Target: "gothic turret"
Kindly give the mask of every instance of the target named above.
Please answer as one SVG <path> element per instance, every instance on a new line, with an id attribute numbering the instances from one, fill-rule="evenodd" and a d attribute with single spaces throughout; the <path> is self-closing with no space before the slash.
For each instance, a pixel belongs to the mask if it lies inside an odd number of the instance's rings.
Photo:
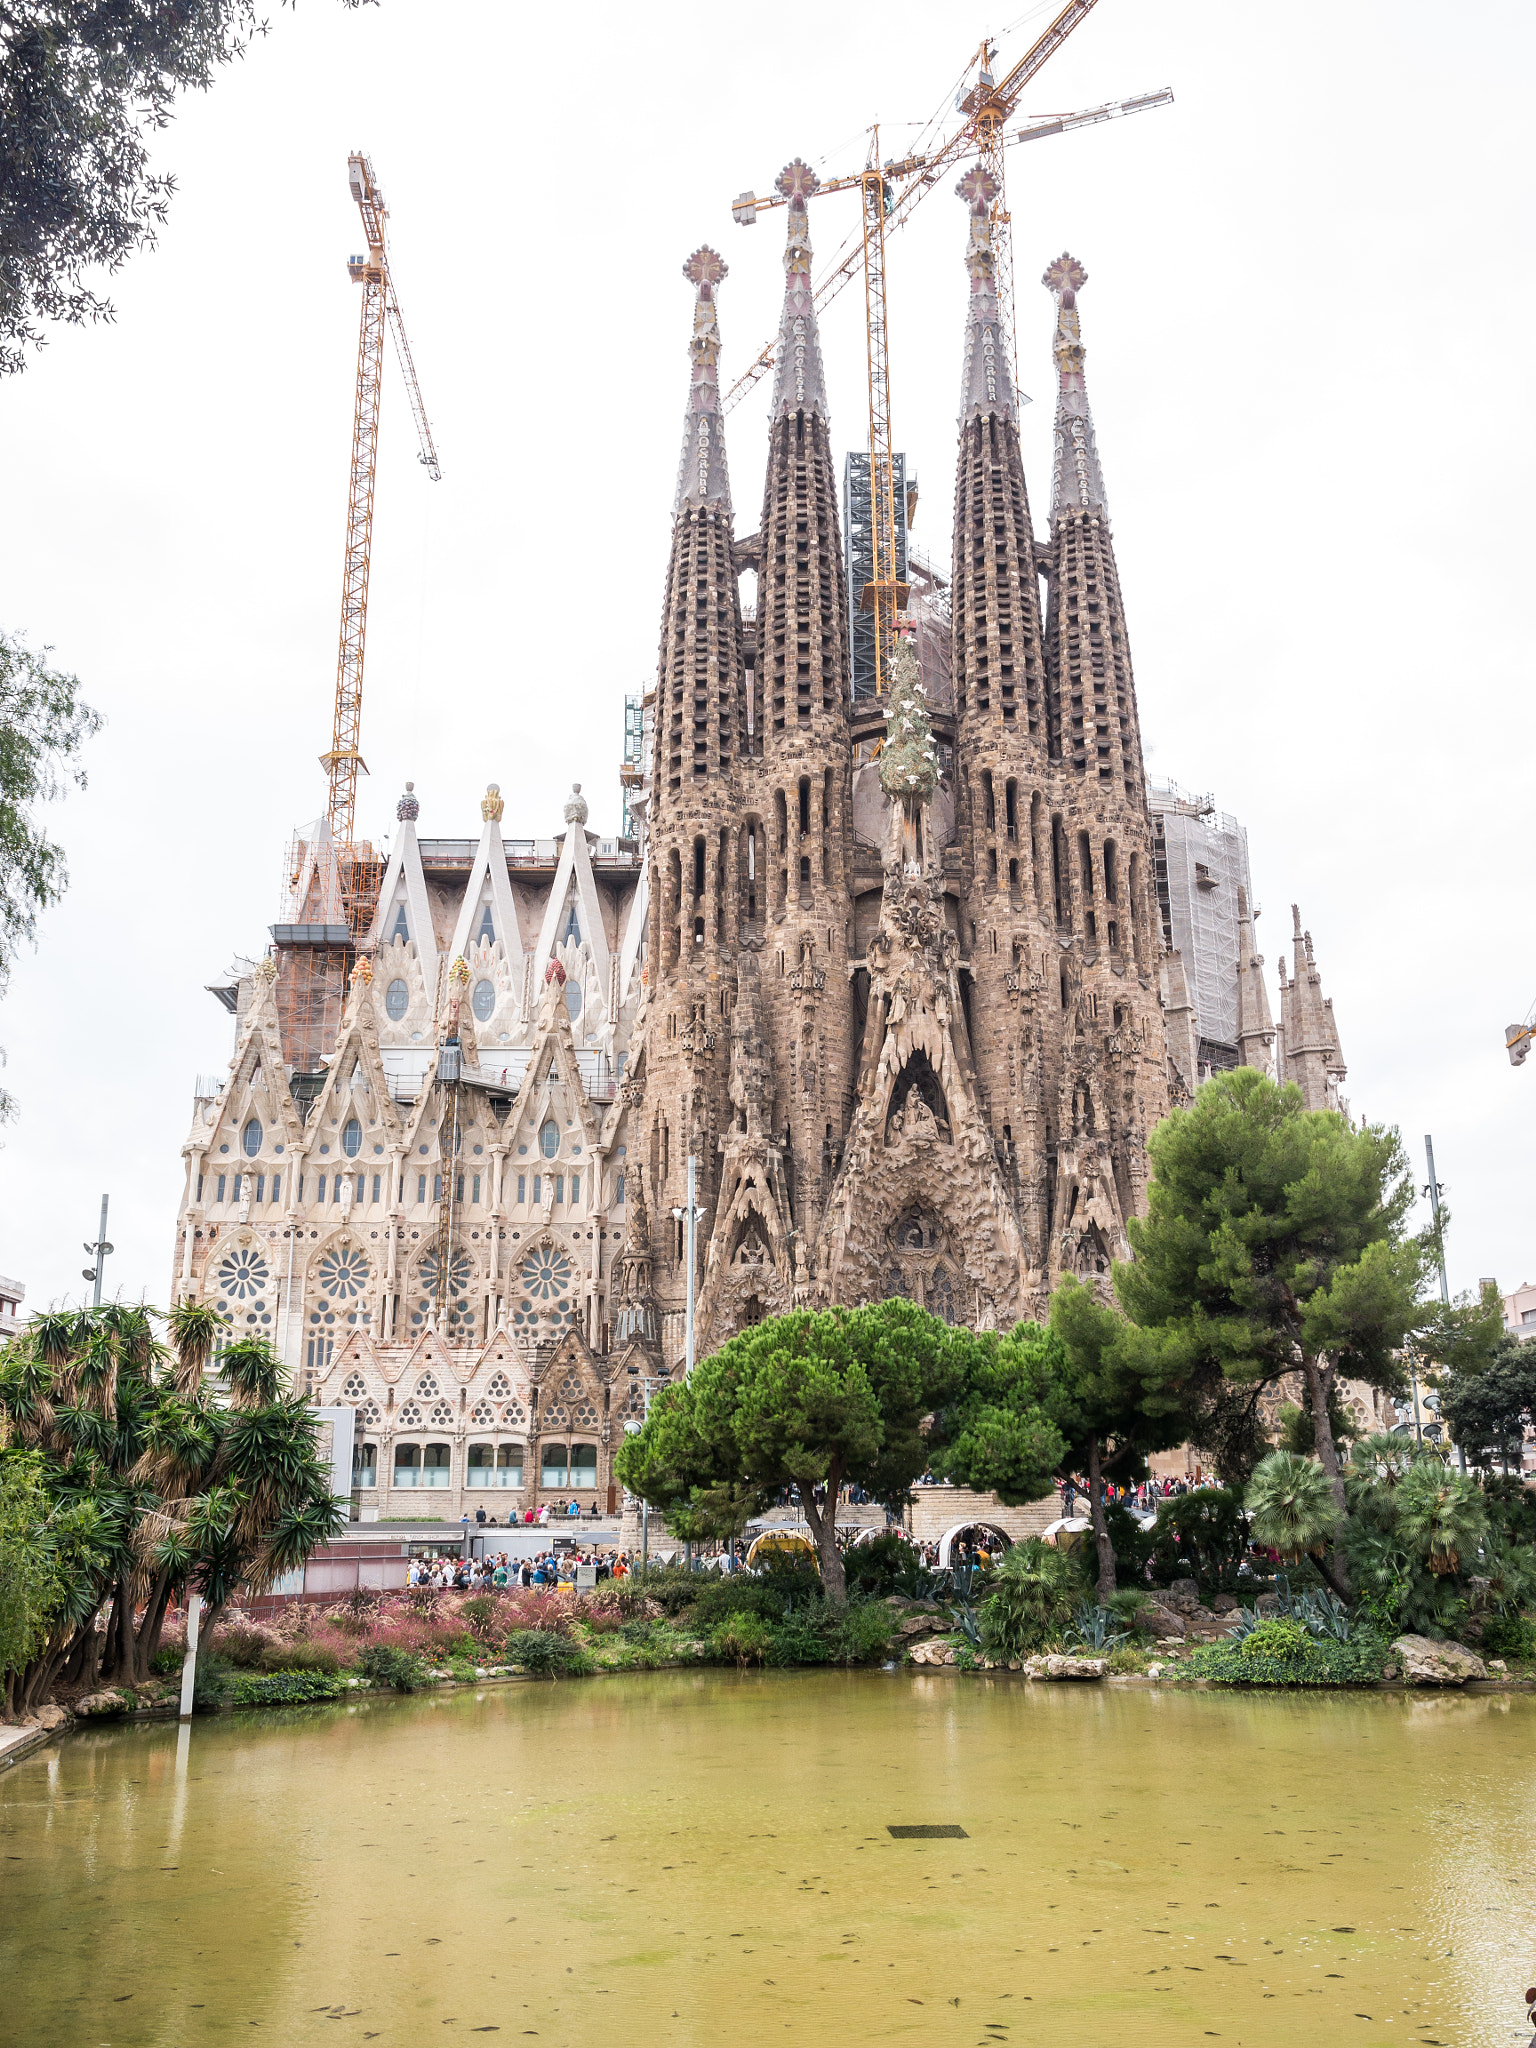
<path id="1" fill-rule="evenodd" d="M 1306 1110 L 1341 1110 L 1346 1107 L 1339 1093 L 1347 1073 L 1334 1020 L 1332 999 L 1323 997 L 1311 933 L 1303 931 L 1298 907 L 1293 905 L 1293 976 L 1287 982 L 1283 961 L 1280 970 L 1281 1030 L 1281 1079 L 1298 1084 Z"/>

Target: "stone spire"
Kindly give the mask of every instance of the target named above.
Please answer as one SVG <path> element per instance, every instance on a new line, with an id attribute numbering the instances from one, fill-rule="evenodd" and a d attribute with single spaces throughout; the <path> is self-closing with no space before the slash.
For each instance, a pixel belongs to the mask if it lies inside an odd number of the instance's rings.
<path id="1" fill-rule="evenodd" d="M 961 426 L 979 415 L 1017 423 L 1018 413 L 999 305 L 990 211 L 999 189 L 996 179 L 980 162 L 965 173 L 955 189 L 970 213 L 970 239 L 965 263 L 971 279 L 959 414 Z"/>
<path id="2" fill-rule="evenodd" d="M 1283 962 L 1280 981 L 1283 1081 L 1295 1082 L 1301 1090 L 1304 1106 L 1308 1110 L 1341 1110 L 1345 1107 L 1339 1092 L 1347 1073 L 1333 1016 L 1332 1000 L 1323 996 L 1310 932 L 1303 932 L 1298 906 L 1293 905 L 1293 977 L 1287 982 Z"/>
<path id="3" fill-rule="evenodd" d="M 797 158 L 787 165 L 775 181 L 775 187 L 787 200 L 788 230 L 784 257 L 785 295 L 777 346 L 771 419 L 804 410 L 828 419 L 825 380 L 811 286 L 812 253 L 808 233 L 807 200 L 821 185 L 816 173 Z"/>
<path id="4" fill-rule="evenodd" d="M 1274 1069 L 1271 1054 L 1275 1032 L 1263 971 L 1264 957 L 1258 954 L 1253 920 L 1245 889 L 1239 884 L 1238 893 L 1239 922 L 1237 971 L 1238 987 L 1238 1022 L 1237 1039 L 1241 1064 L 1268 1074 Z"/>
<path id="5" fill-rule="evenodd" d="M 1027 772 L 1045 737 L 1044 658 L 1032 524 L 1018 441 L 1017 411 L 999 313 L 988 207 L 996 191 L 995 180 L 980 163 L 966 172 L 955 188 L 970 213 L 966 264 L 970 280 L 961 401 L 954 526 L 952 655 L 956 708 L 962 728 L 1002 749 L 1006 757 L 984 765 L 1000 775 Z M 988 870 L 1004 857 L 999 846 L 975 849 L 977 867 Z M 999 781 L 992 810 L 998 830 L 1002 792 Z"/>
<path id="6" fill-rule="evenodd" d="M 756 634 L 756 731 L 736 825 L 737 899 L 751 939 L 772 944 L 780 959 L 772 996 L 765 998 L 775 1074 L 781 1081 L 787 1161 L 786 1226 L 802 1231 L 807 1246 L 818 1228 L 851 1093 L 854 1040 L 851 985 L 847 969 L 852 852 L 849 714 L 848 596 L 822 363 L 811 301 L 805 206 L 817 180 L 798 158 L 786 166 L 775 183 L 789 201 L 784 313 L 780 333 L 759 535 Z"/>
<path id="7" fill-rule="evenodd" d="M 1085 350 L 1082 343 L 1076 296 L 1088 279 L 1082 264 L 1065 252 L 1048 267 L 1041 281 L 1057 300 L 1057 323 L 1052 351 L 1058 372 L 1058 398 L 1054 429 L 1052 518 L 1067 509 L 1095 511 L 1107 516 L 1107 505 L 1084 376 Z"/>
<path id="8" fill-rule="evenodd" d="M 1088 275 L 1075 258 L 1063 253 L 1046 271 L 1041 281 L 1057 300 L 1058 316 L 1054 348 L 1060 387 L 1056 427 L 1051 523 L 1052 561 L 1046 644 L 1051 673 L 1050 753 L 1102 786 L 1117 784 L 1137 806 L 1145 803 L 1145 776 L 1124 612 L 1083 374 L 1077 299 Z"/>
<path id="9" fill-rule="evenodd" d="M 689 505 L 717 505 L 729 512 L 730 498 L 719 384 L 720 333 L 717 315 L 717 290 L 729 271 L 722 258 L 707 245 L 695 251 L 683 267 L 683 273 L 696 288 L 693 334 L 690 345 L 691 372 L 674 514 Z"/>

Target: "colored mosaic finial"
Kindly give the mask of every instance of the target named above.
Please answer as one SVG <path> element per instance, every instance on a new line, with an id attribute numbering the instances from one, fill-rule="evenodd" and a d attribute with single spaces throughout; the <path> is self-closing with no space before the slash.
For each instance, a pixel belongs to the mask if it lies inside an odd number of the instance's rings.
<path id="1" fill-rule="evenodd" d="M 785 296 L 776 351 L 775 383 L 770 419 L 808 409 L 828 418 L 825 381 L 811 283 L 812 254 L 808 231 L 807 199 L 820 188 L 820 177 L 798 157 L 786 166 L 775 181 L 775 188 L 786 198 L 788 222 L 785 255 Z"/>
<path id="2" fill-rule="evenodd" d="M 682 454 L 674 513 L 691 504 L 729 506 L 730 497 L 722 427 L 719 380 L 720 334 L 717 315 L 717 288 L 728 274 L 728 267 L 716 251 L 706 245 L 695 251 L 683 266 L 683 274 L 696 288 L 693 332 L 690 343 L 691 375 Z"/>
<path id="3" fill-rule="evenodd" d="M 1000 190 L 996 178 L 979 162 L 966 171 L 954 189 L 967 206 L 971 224 L 965 264 L 971 280 L 960 409 L 961 424 L 978 415 L 1016 421 L 1018 410 L 1003 334 L 998 295 L 990 209 Z"/>
<path id="4" fill-rule="evenodd" d="M 915 805 L 930 800 L 937 782 L 937 759 L 919 661 L 910 635 L 900 635 L 892 656 L 889 706 L 885 740 L 881 751 L 879 773 L 881 787 L 889 797 Z"/>
<path id="5" fill-rule="evenodd" d="M 1087 272 L 1079 261 L 1065 252 L 1048 266 L 1040 281 L 1056 298 L 1058 312 L 1052 352 L 1058 372 L 1058 403 L 1055 424 L 1052 515 L 1064 510 L 1108 511 L 1084 377 L 1085 350 L 1081 340 L 1077 295 L 1087 281 Z"/>

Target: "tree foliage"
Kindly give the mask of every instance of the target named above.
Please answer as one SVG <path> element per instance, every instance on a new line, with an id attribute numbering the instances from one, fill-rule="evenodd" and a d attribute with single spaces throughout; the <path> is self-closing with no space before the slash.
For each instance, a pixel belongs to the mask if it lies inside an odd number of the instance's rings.
<path id="1" fill-rule="evenodd" d="M 44 1638 L 5 1664 L 8 1712 L 40 1702 L 55 1683 L 94 1679 L 133 1683 L 148 1677 L 171 1601 L 195 1588 L 209 1605 L 208 1629 L 239 1587 L 260 1588 L 293 1569 L 345 1523 L 346 1504 L 330 1495 L 330 1472 L 317 1455 L 317 1418 L 303 1398 L 285 1393 L 278 1360 L 264 1341 L 237 1341 L 220 1355 L 216 1379 L 206 1372 L 219 1318 L 208 1305 L 183 1305 L 168 1317 L 174 1351 L 158 1341 L 150 1310 L 110 1304 L 96 1310 L 41 1314 L 0 1355 L 0 1471 L 29 1458 L 46 1506 L 24 1547 L 55 1584 Z"/>
<path id="2" fill-rule="evenodd" d="M 239 56 L 266 25 L 252 0 L 9 0 L 0 11 L 0 375 L 18 372 L 50 322 L 80 323 L 113 318 L 113 306 L 86 281 L 93 270 L 112 274 L 140 247 L 153 244 L 176 187 L 173 175 L 150 168 L 153 137 L 168 125 L 177 93 L 208 88 L 218 70 Z"/>
<path id="3" fill-rule="evenodd" d="M 35 938 L 38 914 L 61 897 L 68 882 L 63 850 L 52 841 L 36 816 L 36 806 L 61 796 L 70 783 L 83 788 L 87 779 L 77 760 L 84 742 L 100 729 L 100 716 L 81 700 L 78 678 L 48 667 L 47 650 L 33 651 L 21 637 L 0 630 L 0 996 L 5 992 L 17 949 Z M 11 1099 L 0 1090 L 0 1121 L 12 1113 Z"/>
<path id="4" fill-rule="evenodd" d="M 1470 1363 L 1445 1375 L 1441 1385 L 1441 1414 L 1470 1462 L 1486 1468 L 1500 1462 L 1507 1471 L 1511 1462 L 1519 1469 L 1524 1432 L 1536 1417 L 1536 1343 L 1523 1343 L 1515 1336 L 1502 1333 L 1481 1363 Z"/>
<path id="5" fill-rule="evenodd" d="M 1341 1514 L 1345 1507 L 1342 1475 L 1327 1415 L 1335 1384 L 1344 1377 L 1396 1394 L 1404 1384 L 1399 1348 L 1426 1315 L 1421 1299 L 1430 1245 L 1406 1229 L 1415 1189 L 1397 1132 L 1378 1126 L 1352 1126 L 1336 1112 L 1306 1112 L 1295 1086 L 1279 1087 L 1252 1068 L 1212 1076 L 1187 1109 L 1177 1110 L 1152 1134 L 1148 1215 L 1127 1225 L 1136 1259 L 1116 1268 L 1115 1285 L 1125 1311 L 1158 1342 L 1165 1377 L 1185 1394 L 1194 1442 L 1214 1450 L 1224 1479 L 1246 1480 L 1260 1445 L 1258 1396 L 1290 1372 L 1304 1374 L 1317 1454 Z"/>
<path id="6" fill-rule="evenodd" d="M 698 1365 L 688 1381 L 661 1390 L 641 1430 L 625 1439 L 614 1464 L 621 1483 L 671 1517 L 712 1513 L 726 1502 L 730 1512 L 759 1512 L 790 1488 L 806 1517 L 829 1597 L 845 1599 L 844 1569 L 834 1534 L 837 1492 L 849 1480 L 892 1506 L 902 1503 L 929 1455 L 922 1424 L 961 1387 L 973 1340 L 908 1302 L 895 1300 L 864 1308 L 792 1312 L 743 1331 Z"/>

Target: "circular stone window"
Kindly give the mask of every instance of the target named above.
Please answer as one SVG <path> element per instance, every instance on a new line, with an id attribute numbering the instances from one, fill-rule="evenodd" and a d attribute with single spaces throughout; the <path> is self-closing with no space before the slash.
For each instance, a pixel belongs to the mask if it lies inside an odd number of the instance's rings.
<path id="1" fill-rule="evenodd" d="M 481 979 L 475 984 L 472 994 L 472 1008 L 475 1018 L 482 1022 L 489 1020 L 494 1012 L 496 1001 L 496 994 L 494 986 L 488 979 Z"/>
<path id="2" fill-rule="evenodd" d="M 361 1149 L 362 1139 L 362 1129 L 359 1119 L 351 1118 L 342 1129 L 342 1148 L 347 1157 L 355 1158 Z"/>
<path id="3" fill-rule="evenodd" d="M 368 1259 L 359 1249 L 343 1248 L 326 1254 L 319 1263 L 319 1284 L 325 1292 L 345 1300 L 354 1298 L 365 1290 L 369 1275 Z"/>
<path id="4" fill-rule="evenodd" d="M 522 1284 L 532 1299 L 544 1301 L 565 1295 L 571 1283 L 573 1269 L 568 1256 L 556 1246 L 542 1246 L 530 1252 L 525 1259 L 521 1269 Z"/>
<path id="5" fill-rule="evenodd" d="M 407 982 L 402 978 L 395 978 L 389 985 L 386 993 L 385 1004 L 387 1016 L 393 1021 L 397 1022 L 404 1018 L 409 1004 L 409 992 Z"/>
<path id="6" fill-rule="evenodd" d="M 542 1127 L 539 1140 L 541 1153 L 546 1158 L 553 1159 L 559 1151 L 560 1135 L 558 1127 L 553 1120 L 548 1120 Z"/>
<path id="7" fill-rule="evenodd" d="M 259 1296 L 265 1291 L 269 1277 L 269 1267 L 260 1252 L 243 1249 L 231 1252 L 221 1263 L 218 1274 L 220 1289 L 233 1300 L 244 1301 Z"/>

